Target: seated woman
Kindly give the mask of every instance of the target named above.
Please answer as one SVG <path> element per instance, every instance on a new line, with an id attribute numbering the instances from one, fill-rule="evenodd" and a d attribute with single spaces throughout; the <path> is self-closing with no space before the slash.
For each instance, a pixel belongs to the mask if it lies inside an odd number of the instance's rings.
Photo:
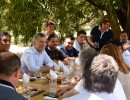
<path id="1" fill-rule="evenodd" d="M 68 98 L 62 99 L 65 100 L 80 100 L 78 99 L 87 100 L 117 100 L 116 94 L 115 96 L 113 93 L 113 91 L 116 83 L 118 71 L 118 66 L 116 62 L 111 56 L 101 54 L 97 56 L 92 60 L 88 60 L 88 61 L 84 63 L 83 78 L 83 88 L 82 92 L 81 92 L 78 94 Z"/>
<path id="2" fill-rule="evenodd" d="M 130 76 L 130 69 L 126 63 L 125 63 L 123 58 L 122 55 L 121 51 L 120 51 L 119 47 L 115 46 L 117 45 L 112 44 L 108 44 L 106 45 L 101 49 L 101 53 L 103 54 L 107 54 L 111 56 L 115 59 L 118 64 L 119 68 L 118 78 L 122 85 L 126 96 L 127 100 L 130 100 L 130 94 L 129 96 L 130 90 L 130 85 L 129 87 L 130 83 L 130 80 L 129 82 Z"/>

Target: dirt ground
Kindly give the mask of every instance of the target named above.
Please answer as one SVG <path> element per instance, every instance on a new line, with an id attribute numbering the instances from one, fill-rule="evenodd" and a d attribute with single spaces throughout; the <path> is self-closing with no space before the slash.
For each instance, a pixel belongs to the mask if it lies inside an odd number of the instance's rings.
<path id="1" fill-rule="evenodd" d="M 18 45 L 11 45 L 9 51 L 10 51 L 16 54 L 20 57 L 21 57 L 21 56 L 24 51 L 25 50 L 29 47 L 25 47 Z"/>

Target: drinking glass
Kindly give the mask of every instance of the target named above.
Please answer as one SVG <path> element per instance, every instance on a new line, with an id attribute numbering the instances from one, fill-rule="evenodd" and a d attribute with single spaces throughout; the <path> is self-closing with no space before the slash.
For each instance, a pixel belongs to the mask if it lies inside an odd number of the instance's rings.
<path id="1" fill-rule="evenodd" d="M 48 91 L 52 94 L 56 94 L 57 88 L 57 79 L 52 79 L 50 81 L 49 79 L 49 84 L 50 90 Z"/>
<path id="2" fill-rule="evenodd" d="M 25 88 L 25 90 L 22 95 L 28 100 L 30 100 L 30 88 L 29 90 L 30 79 L 29 81 L 25 80 L 27 81 L 23 80 L 23 88 Z"/>

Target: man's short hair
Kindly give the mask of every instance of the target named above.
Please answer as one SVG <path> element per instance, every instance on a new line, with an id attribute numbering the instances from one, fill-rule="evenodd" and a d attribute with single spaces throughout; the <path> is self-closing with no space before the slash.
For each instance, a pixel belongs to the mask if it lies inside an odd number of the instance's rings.
<path id="1" fill-rule="evenodd" d="M 109 16 L 106 15 L 102 18 L 101 23 L 101 24 L 104 23 L 110 22 L 110 20 Z"/>
<path id="2" fill-rule="evenodd" d="M 45 34 L 43 33 L 37 33 L 33 36 L 33 40 L 37 40 L 39 36 L 40 37 L 45 37 Z"/>
<path id="3" fill-rule="evenodd" d="M 77 32 L 77 37 L 81 34 L 87 35 L 85 34 L 87 33 L 83 30 L 81 30 Z"/>
<path id="4" fill-rule="evenodd" d="M 63 40 L 65 41 L 67 39 L 74 40 L 76 39 L 72 36 L 68 36 Z"/>
<path id="5" fill-rule="evenodd" d="M 21 64 L 19 57 L 15 54 L 10 52 L 4 52 L 0 53 L 0 73 L 5 75 L 8 76 L 12 75 L 13 73 L 14 72 L 18 69 L 20 68 Z"/>
<path id="6" fill-rule="evenodd" d="M 1 41 L 1 37 L 4 35 L 9 36 L 11 39 L 11 35 L 7 32 L 0 32 L 0 39 Z"/>
<path id="7" fill-rule="evenodd" d="M 87 62 L 90 62 L 91 63 L 94 57 L 98 55 L 99 54 L 96 50 L 95 52 L 95 49 L 91 48 L 87 48 L 82 50 L 79 52 L 79 58 L 81 63 L 84 64 Z"/>
<path id="8" fill-rule="evenodd" d="M 50 41 L 52 37 L 53 38 L 56 38 L 54 37 L 58 38 L 58 36 L 54 33 L 49 35 L 47 40 Z"/>
<path id="9" fill-rule="evenodd" d="M 93 60 L 91 64 L 92 65 L 89 65 L 90 68 L 88 69 L 90 70 L 84 70 L 83 76 L 85 80 L 85 87 L 88 91 L 95 92 L 103 92 L 112 93 L 115 86 L 116 81 L 118 72 L 118 66 L 116 62 L 113 57 L 103 54 L 99 54 L 101 55 L 96 56 Z M 88 66 L 87 62 L 85 66 L 86 67 L 88 67 Z"/>
<path id="10" fill-rule="evenodd" d="M 125 33 L 126 34 L 128 35 L 129 34 L 125 31 L 121 31 L 121 34 Z"/>

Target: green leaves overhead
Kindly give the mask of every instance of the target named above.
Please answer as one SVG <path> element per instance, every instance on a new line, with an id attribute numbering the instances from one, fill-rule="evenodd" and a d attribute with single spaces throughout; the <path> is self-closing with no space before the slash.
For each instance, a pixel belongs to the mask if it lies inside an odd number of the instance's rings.
<path id="1" fill-rule="evenodd" d="M 80 29 L 82 25 L 83 25 L 90 21 L 95 17 L 93 16 L 98 17 L 99 15 L 100 14 L 96 11 L 100 11 L 96 8 L 95 10 L 94 6 L 93 6 L 89 4 L 84 0 L 0 0 L 0 23 L 1 23 L 0 27 L 1 31 L 10 31 L 12 32 L 14 37 L 15 37 L 15 43 L 18 43 L 19 39 L 19 37 L 22 38 L 22 42 L 26 45 L 29 43 L 27 42 L 31 42 L 33 36 L 36 32 L 40 32 L 44 30 L 43 23 L 48 20 L 52 20 L 55 22 L 56 26 L 56 30 L 60 32 L 63 35 L 61 36 L 65 36 L 69 34 L 74 34 L 74 32 Z"/>

